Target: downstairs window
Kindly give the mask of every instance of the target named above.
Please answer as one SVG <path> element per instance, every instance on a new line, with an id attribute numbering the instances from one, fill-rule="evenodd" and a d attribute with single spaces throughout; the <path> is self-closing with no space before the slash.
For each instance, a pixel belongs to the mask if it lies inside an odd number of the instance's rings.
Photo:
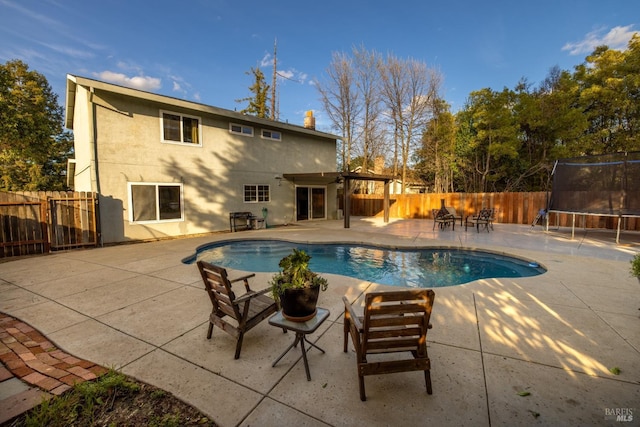
<path id="1" fill-rule="evenodd" d="M 183 220 L 183 188 L 182 184 L 142 183 L 129 183 L 129 221 L 135 223 L 173 221 L 179 221 Z"/>

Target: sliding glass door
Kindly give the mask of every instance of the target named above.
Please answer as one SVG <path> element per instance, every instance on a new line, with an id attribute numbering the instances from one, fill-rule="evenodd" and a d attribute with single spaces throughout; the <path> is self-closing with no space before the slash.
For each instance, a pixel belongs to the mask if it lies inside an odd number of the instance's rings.
<path id="1" fill-rule="evenodd" d="M 326 187 L 322 186 L 298 186 L 296 189 L 296 220 L 299 221 L 314 219 L 326 219 Z"/>

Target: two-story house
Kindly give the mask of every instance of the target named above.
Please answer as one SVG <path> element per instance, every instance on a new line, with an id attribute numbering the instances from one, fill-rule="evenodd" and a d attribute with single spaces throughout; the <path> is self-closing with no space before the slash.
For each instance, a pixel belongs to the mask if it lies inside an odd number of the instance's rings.
<path id="1" fill-rule="evenodd" d="M 336 171 L 336 154 L 337 136 L 315 130 L 313 126 L 300 126 L 244 115 L 233 111 L 111 84 L 68 74 L 66 101 L 66 127 L 74 131 L 75 164 L 73 170 L 73 186 L 76 191 L 91 191 L 99 194 L 99 212 L 103 243 L 109 243 L 189 235 L 229 229 L 229 212 L 249 211 L 261 218 L 266 214 L 266 225 L 286 224 L 298 221 L 337 218 L 336 181 L 333 173 L 322 174 Z"/>

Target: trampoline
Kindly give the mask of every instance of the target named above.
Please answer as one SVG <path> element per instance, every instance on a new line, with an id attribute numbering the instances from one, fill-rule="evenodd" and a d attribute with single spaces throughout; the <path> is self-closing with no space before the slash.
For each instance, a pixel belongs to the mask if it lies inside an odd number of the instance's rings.
<path id="1" fill-rule="evenodd" d="M 640 218 L 640 152 L 630 152 L 593 156 L 587 156 L 557 160 L 552 173 L 553 181 L 551 197 L 547 212 L 552 213 L 572 215 L 572 239 L 574 236 L 576 215 L 608 216 L 618 218 L 617 228 L 616 243 L 619 243 L 622 222 L 628 218 Z M 547 231 L 549 226 L 549 215 L 547 215 L 546 223 Z"/>

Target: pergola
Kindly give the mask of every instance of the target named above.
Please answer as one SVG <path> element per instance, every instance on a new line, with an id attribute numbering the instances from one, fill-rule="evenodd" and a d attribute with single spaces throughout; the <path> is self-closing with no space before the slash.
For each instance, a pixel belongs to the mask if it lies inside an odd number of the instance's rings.
<path id="1" fill-rule="evenodd" d="M 384 200 L 383 204 L 384 210 L 384 222 L 389 222 L 389 212 L 390 198 L 389 183 L 396 178 L 390 175 L 384 175 L 363 173 L 345 172 L 317 172 L 315 173 L 305 173 L 283 174 L 283 178 L 292 182 L 301 181 L 308 183 L 321 183 L 323 184 L 343 182 L 344 186 L 344 228 L 350 228 L 350 213 L 351 207 L 350 198 L 352 181 L 364 180 L 365 181 L 378 181 L 384 183 Z"/>

